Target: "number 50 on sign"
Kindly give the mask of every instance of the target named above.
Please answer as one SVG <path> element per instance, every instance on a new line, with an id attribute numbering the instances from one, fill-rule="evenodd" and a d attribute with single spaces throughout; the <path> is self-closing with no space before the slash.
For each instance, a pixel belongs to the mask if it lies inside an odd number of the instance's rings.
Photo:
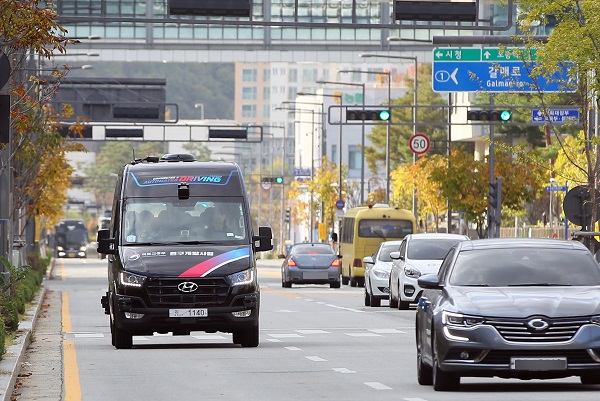
<path id="1" fill-rule="evenodd" d="M 414 134 L 410 139 L 410 148 L 413 153 L 421 155 L 425 153 L 429 150 L 430 144 L 430 140 L 426 135 L 422 134 Z"/>

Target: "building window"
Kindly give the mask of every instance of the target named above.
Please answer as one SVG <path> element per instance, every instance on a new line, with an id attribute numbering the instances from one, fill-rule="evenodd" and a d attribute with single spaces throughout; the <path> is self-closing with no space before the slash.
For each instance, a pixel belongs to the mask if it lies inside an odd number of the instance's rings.
<path id="1" fill-rule="evenodd" d="M 270 94 L 271 92 L 270 87 L 264 87 L 263 90 L 263 100 L 270 100 Z"/>
<path id="2" fill-rule="evenodd" d="M 270 105 L 263 105 L 263 118 L 270 118 Z"/>
<path id="3" fill-rule="evenodd" d="M 264 69 L 263 72 L 263 82 L 267 83 L 268 82 L 270 81 L 270 69 Z"/>
<path id="4" fill-rule="evenodd" d="M 242 117 L 245 118 L 256 118 L 257 113 L 256 109 L 256 105 L 242 105 Z"/>
<path id="5" fill-rule="evenodd" d="M 290 69 L 289 77 L 289 81 L 290 83 L 297 82 L 297 69 Z"/>
<path id="6" fill-rule="evenodd" d="M 337 145 L 332 145 L 331 150 L 331 160 L 339 166 L 339 162 L 338 147 Z"/>
<path id="7" fill-rule="evenodd" d="M 242 99 L 245 100 L 256 100 L 257 98 L 257 88 L 255 87 L 243 87 L 242 90 Z"/>
<path id="8" fill-rule="evenodd" d="M 242 74 L 242 81 L 245 82 L 256 82 L 257 80 L 257 70 L 255 69 L 243 69 Z"/>
<path id="9" fill-rule="evenodd" d="M 362 154 L 358 146 L 350 146 L 349 149 L 349 160 L 348 165 L 349 163 L 349 169 L 361 169 L 362 161 Z"/>

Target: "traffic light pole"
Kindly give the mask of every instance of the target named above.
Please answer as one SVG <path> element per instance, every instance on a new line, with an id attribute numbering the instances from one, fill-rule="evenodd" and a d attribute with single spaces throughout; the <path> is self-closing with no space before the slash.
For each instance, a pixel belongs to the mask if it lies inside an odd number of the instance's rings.
<path id="1" fill-rule="evenodd" d="M 497 190 L 495 195 L 493 192 L 494 178 L 494 122 L 490 121 L 489 127 L 490 131 L 490 138 L 489 153 L 488 157 L 489 159 L 488 163 L 489 169 L 490 197 L 490 201 L 492 201 L 492 196 L 497 195 Z M 492 202 L 489 202 L 488 207 L 488 238 L 496 237 L 496 219 L 495 213 L 497 208 L 492 205 Z M 490 97 L 490 109 L 494 109 L 494 98 L 492 94 Z"/>

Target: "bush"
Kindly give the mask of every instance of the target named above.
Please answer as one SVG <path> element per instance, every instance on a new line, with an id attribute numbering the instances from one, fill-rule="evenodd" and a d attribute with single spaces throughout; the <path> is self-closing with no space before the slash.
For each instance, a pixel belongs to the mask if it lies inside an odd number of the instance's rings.
<path id="1" fill-rule="evenodd" d="M 19 267 L 11 266 L 6 258 L 0 258 L 0 261 L 10 273 L 10 282 L 0 286 L 0 360 L 5 351 L 5 344 L 6 334 L 17 331 L 20 319 L 19 315 L 25 313 L 27 304 L 33 300 L 40 287 L 47 269 L 50 263 L 50 258 L 42 258 L 38 255 L 29 253 L 28 258 L 32 265 Z"/>
<path id="2" fill-rule="evenodd" d="M 17 305 L 17 302 L 15 298 L 4 294 L 0 295 L 0 317 L 4 320 L 5 330 L 8 332 L 16 331 L 18 329 L 19 321 L 19 317 Z"/>

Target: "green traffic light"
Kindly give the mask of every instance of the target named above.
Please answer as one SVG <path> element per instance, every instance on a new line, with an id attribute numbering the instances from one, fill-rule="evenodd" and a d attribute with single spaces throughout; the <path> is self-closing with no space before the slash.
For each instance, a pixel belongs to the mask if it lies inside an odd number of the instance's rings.
<path id="1" fill-rule="evenodd" d="M 500 119 L 503 121 L 509 121 L 511 118 L 511 112 L 508 110 L 502 110 L 500 114 Z"/>
<path id="2" fill-rule="evenodd" d="M 275 182 L 278 184 L 283 184 L 283 177 L 276 177 Z"/>
<path id="3" fill-rule="evenodd" d="M 379 119 L 383 121 L 388 121 L 390 118 L 390 114 L 389 110 L 381 110 L 379 113 Z"/>

